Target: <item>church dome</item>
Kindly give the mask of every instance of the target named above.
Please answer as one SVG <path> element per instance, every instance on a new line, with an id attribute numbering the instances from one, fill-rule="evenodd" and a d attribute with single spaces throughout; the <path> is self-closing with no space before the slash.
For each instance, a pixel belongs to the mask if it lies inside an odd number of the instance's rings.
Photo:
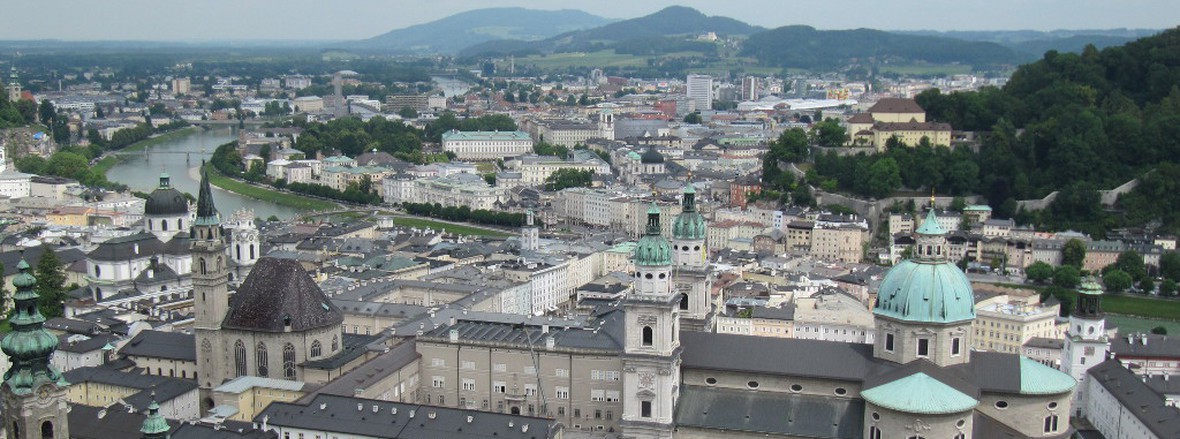
<path id="1" fill-rule="evenodd" d="M 160 178 L 160 186 L 151 192 L 147 199 L 144 212 L 145 215 L 157 215 L 161 216 L 170 215 L 184 215 L 188 213 L 188 201 L 181 192 L 171 187 L 168 174 L 162 174 Z"/>
<path id="2" fill-rule="evenodd" d="M 970 320 L 975 317 L 974 298 L 970 282 L 959 268 L 950 262 L 936 263 L 929 263 L 906 260 L 891 269 L 882 281 L 878 290 L 877 303 L 873 311 L 875 315 L 889 317 L 904 321 L 930 323 L 949 323 Z"/>
<path id="3" fill-rule="evenodd" d="M 695 189 L 690 183 L 684 190 L 683 210 L 676 218 L 673 224 L 673 238 L 677 240 L 706 240 L 706 224 L 702 215 L 696 211 L 695 204 Z"/>
<path id="4" fill-rule="evenodd" d="M 946 260 L 948 254 L 944 231 L 938 224 L 936 215 L 932 209 L 922 225 L 916 232 L 915 259 L 903 261 L 888 272 L 879 286 L 874 314 L 904 321 L 926 323 L 953 323 L 971 320 L 975 318 L 974 297 L 970 282 L 960 268 Z"/>
<path id="5" fill-rule="evenodd" d="M 648 220 L 647 233 L 639 240 L 635 249 L 634 258 L 636 266 L 661 266 L 672 265 L 672 249 L 667 239 L 662 236 L 660 229 L 659 218 L 660 212 L 653 202 L 648 211 Z"/>
<path id="6" fill-rule="evenodd" d="M 654 147 L 649 147 L 648 150 L 643 153 L 641 157 L 641 162 L 644 164 L 657 164 L 664 163 L 665 160 L 663 155 L 656 151 Z"/>

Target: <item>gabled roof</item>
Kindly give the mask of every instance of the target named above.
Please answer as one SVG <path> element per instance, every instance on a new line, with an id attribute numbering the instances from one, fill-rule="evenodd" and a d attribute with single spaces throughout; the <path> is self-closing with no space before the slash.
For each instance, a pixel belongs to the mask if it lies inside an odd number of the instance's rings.
<path id="1" fill-rule="evenodd" d="M 737 431 L 799 437 L 850 439 L 862 437 L 864 404 L 863 400 L 791 394 L 785 395 L 768 392 L 754 392 L 742 390 L 691 386 L 683 387 L 675 412 L 675 421 L 678 426 L 727 431 Z"/>
<path id="2" fill-rule="evenodd" d="M 341 324 L 344 317 L 296 260 L 264 257 L 259 259 L 232 299 L 231 310 L 221 326 L 226 329 L 272 332 L 283 332 L 288 329 L 292 331 L 304 331 Z"/>
<path id="3" fill-rule="evenodd" d="M 153 233 L 142 232 L 137 234 L 109 239 L 101 243 L 87 255 L 88 259 L 99 261 L 125 261 L 142 258 L 163 253 L 165 246 Z"/>
<path id="4" fill-rule="evenodd" d="M 882 98 L 867 111 L 870 113 L 924 113 L 924 110 L 919 106 L 915 100 L 902 98 Z"/>
<path id="5" fill-rule="evenodd" d="M 123 346 L 119 353 L 123 355 L 170 359 L 176 360 L 196 362 L 195 336 L 189 334 L 145 330 L 140 332 L 129 342 Z"/>

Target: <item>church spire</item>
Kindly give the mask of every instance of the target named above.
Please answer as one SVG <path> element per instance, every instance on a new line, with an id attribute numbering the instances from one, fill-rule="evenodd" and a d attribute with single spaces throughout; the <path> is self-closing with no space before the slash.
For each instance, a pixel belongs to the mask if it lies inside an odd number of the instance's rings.
<path id="1" fill-rule="evenodd" d="M 19 273 L 13 281 L 16 291 L 13 297 L 14 307 L 9 321 L 13 331 L 4 337 L 0 344 L 0 349 L 9 356 L 12 366 L 4 373 L 4 385 L 13 393 L 18 395 L 29 394 L 47 384 L 64 386 L 68 384 L 57 369 L 50 362 L 50 358 L 58 345 L 58 339 L 42 327 L 45 319 L 38 309 L 38 300 L 39 296 L 35 290 L 36 278 L 29 272 L 30 266 L 23 258 L 18 265 Z"/>
<path id="2" fill-rule="evenodd" d="M 197 225 L 214 225 L 220 223 L 219 215 L 214 205 L 210 183 L 207 170 L 202 170 L 202 175 L 197 203 Z"/>

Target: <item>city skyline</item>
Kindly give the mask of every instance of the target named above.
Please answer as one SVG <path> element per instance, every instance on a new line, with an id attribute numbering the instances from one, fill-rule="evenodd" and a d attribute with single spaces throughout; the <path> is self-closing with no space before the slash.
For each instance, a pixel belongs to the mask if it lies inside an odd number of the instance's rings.
<path id="1" fill-rule="evenodd" d="M 785 4 L 770 0 L 752 0 L 734 4 L 689 0 L 636 3 L 613 0 L 589 3 L 566 0 L 495 0 L 477 3 L 464 0 L 441 0 L 425 5 L 400 1 L 354 0 L 342 9 L 339 4 L 305 0 L 234 2 L 226 0 L 211 0 L 199 8 L 139 0 L 124 0 L 118 9 L 107 3 L 77 3 L 60 0 L 22 1 L 6 6 L 7 15 L 26 19 L 11 20 L 0 31 L 0 40 L 29 40 L 50 39 L 74 41 L 130 40 L 135 41 L 350 40 L 369 38 L 394 29 L 425 23 L 469 10 L 497 7 L 521 7 L 533 9 L 579 9 L 592 14 L 617 19 L 640 17 L 674 5 L 693 7 L 706 14 L 729 17 L 768 28 L 799 24 L 825 29 L 872 28 L 886 30 L 965 30 L 1160 29 L 1173 27 L 1180 23 L 1180 10 L 1168 0 L 1138 0 L 1132 8 L 1123 3 L 1095 0 L 1022 2 L 1015 0 L 986 1 L 976 0 L 931 3 L 914 0 L 893 0 L 886 2 L 866 0 L 839 0 L 817 7 L 803 3 Z M 45 11 L 55 12 L 50 20 L 31 20 Z"/>

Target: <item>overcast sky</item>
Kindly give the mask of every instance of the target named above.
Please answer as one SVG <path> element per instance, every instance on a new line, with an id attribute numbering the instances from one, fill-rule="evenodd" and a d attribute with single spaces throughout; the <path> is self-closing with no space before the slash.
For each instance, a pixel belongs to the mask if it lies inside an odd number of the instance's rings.
<path id="1" fill-rule="evenodd" d="M 190 0 L 4 0 L 0 10 L 5 18 L 0 26 L 0 39 L 127 40 L 177 41 L 200 40 L 333 40 L 367 38 L 393 29 L 431 21 L 467 10 L 499 6 L 517 6 L 540 9 L 578 9 L 609 18 L 634 18 L 674 4 L 694 7 L 709 15 L 723 15 L 768 28 L 799 23 L 825 29 L 868 27 L 889 30 L 976 30 L 1118 28 L 1166 28 L 1180 25 L 1180 3 L 1175 0 L 719 0 L 681 0 L 676 2 L 641 0 Z"/>

